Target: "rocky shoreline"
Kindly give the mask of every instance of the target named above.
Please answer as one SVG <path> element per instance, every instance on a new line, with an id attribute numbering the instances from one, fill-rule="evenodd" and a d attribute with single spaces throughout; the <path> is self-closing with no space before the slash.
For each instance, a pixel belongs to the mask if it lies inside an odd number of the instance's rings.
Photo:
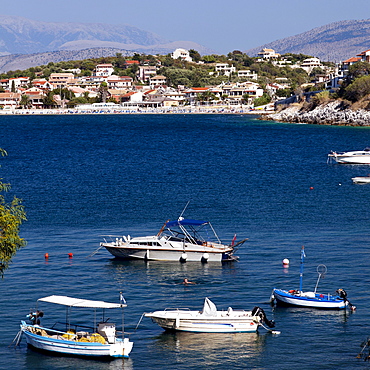
<path id="1" fill-rule="evenodd" d="M 323 125 L 336 125 L 359 126 L 370 126 L 370 111 L 361 109 L 357 110 L 353 110 L 348 108 L 344 109 L 340 101 L 334 101 L 326 104 L 317 106 L 314 110 L 308 111 L 303 110 L 301 104 L 293 104 L 279 112 L 260 116 L 262 120 L 272 120 L 281 122 L 296 123 L 318 124 Z"/>

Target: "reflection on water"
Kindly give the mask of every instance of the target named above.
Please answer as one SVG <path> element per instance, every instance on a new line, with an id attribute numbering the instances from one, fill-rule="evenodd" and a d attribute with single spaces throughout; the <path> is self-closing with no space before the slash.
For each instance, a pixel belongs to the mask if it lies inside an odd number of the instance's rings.
<path id="1" fill-rule="evenodd" d="M 346 309 L 347 310 L 331 310 L 319 309 L 300 307 L 289 307 L 275 306 L 273 309 L 274 313 L 274 317 L 277 322 L 281 320 L 284 321 L 286 316 L 292 317 L 295 320 L 303 319 L 301 320 L 314 320 L 318 324 L 322 323 L 324 324 L 330 322 L 330 324 L 342 324 L 347 323 L 348 319 L 357 312 Z"/>
<path id="2" fill-rule="evenodd" d="M 232 334 L 224 333 L 197 333 L 177 332 L 173 333 L 169 332 L 165 332 L 154 339 L 154 344 L 155 350 L 162 353 L 171 352 L 175 353 L 178 362 L 182 362 L 184 358 L 198 359 L 200 361 L 204 361 L 204 365 L 210 366 L 219 364 L 220 358 L 226 357 L 230 366 L 234 361 L 240 363 L 241 360 L 247 360 L 258 357 L 263 352 L 265 347 L 266 335 L 261 335 L 257 333 L 236 333 Z"/>
<path id="3" fill-rule="evenodd" d="M 81 358 L 75 357 L 59 356 L 54 354 L 35 351 L 29 348 L 25 352 L 26 369 L 54 369 L 58 370 L 65 369 L 78 369 L 101 370 L 133 370 L 134 368 L 132 358 L 126 359 L 102 360 Z"/>

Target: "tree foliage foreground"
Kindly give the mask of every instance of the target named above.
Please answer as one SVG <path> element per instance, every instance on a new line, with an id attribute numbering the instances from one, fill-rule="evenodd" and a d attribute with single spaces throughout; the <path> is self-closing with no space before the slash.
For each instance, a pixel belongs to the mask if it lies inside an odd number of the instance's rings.
<path id="1" fill-rule="evenodd" d="M 16 197 L 9 203 L 7 202 L 3 193 L 6 192 L 10 189 L 10 184 L 4 183 L 0 179 L 0 276 L 3 278 L 5 270 L 7 269 L 13 257 L 20 248 L 26 246 L 26 241 L 19 236 L 19 229 L 22 222 L 26 220 L 26 214 L 23 206 L 21 200 Z M 0 148 L 1 157 L 7 155 L 6 151 Z"/>

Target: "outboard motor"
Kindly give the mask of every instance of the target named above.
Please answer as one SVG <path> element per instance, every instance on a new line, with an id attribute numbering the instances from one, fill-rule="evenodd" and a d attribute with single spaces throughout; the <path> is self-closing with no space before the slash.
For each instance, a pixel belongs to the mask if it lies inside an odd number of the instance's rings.
<path id="1" fill-rule="evenodd" d="M 336 294 L 341 298 L 342 298 L 345 303 L 347 302 L 348 305 L 353 312 L 356 308 L 347 298 L 347 294 L 345 290 L 341 288 L 336 291 Z"/>
<path id="2" fill-rule="evenodd" d="M 44 315 L 45 314 L 41 311 L 35 311 L 37 312 L 32 312 L 28 315 L 26 317 L 31 321 L 32 325 L 40 325 L 40 317 L 41 319 Z"/>
<path id="3" fill-rule="evenodd" d="M 269 328 L 271 328 L 275 327 L 275 323 L 274 320 L 268 320 L 266 315 L 263 309 L 257 306 L 252 310 L 252 315 L 260 317 L 261 321 L 262 322 L 266 324 Z"/>

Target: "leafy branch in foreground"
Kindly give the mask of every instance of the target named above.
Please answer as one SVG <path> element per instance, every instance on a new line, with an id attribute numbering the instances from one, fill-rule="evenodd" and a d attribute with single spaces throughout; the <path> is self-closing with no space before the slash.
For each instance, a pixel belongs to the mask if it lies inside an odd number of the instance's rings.
<path id="1" fill-rule="evenodd" d="M 3 277 L 5 271 L 8 267 L 11 260 L 18 250 L 26 245 L 26 241 L 19 236 L 19 228 L 22 222 L 26 220 L 26 213 L 20 199 L 14 197 L 10 204 L 6 202 L 4 195 L 0 194 L 0 276 Z M 7 192 L 10 188 L 10 184 L 3 183 L 0 177 L 0 192 Z M 0 154 L 3 156 L 7 155 L 6 151 L 0 148 Z"/>

